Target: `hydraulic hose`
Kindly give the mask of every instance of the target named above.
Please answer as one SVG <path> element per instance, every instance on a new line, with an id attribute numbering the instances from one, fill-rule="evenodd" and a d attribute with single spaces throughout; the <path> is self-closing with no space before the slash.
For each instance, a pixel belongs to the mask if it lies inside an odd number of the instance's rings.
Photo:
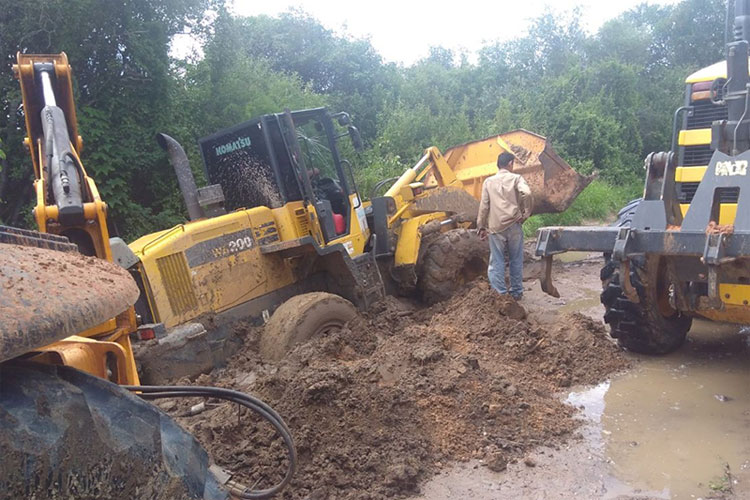
<path id="1" fill-rule="evenodd" d="M 293 476 L 297 466 L 297 458 L 296 451 L 290 430 L 279 414 L 263 401 L 247 394 L 229 389 L 201 386 L 131 386 L 126 385 L 122 388 L 130 391 L 137 392 L 140 397 L 147 400 L 182 397 L 210 397 L 222 399 L 233 402 L 250 409 L 258 414 L 272 425 L 285 443 L 289 465 L 283 479 L 277 484 L 269 488 L 261 490 L 253 490 L 233 481 L 229 481 L 227 485 L 233 495 L 241 499 L 265 499 L 270 498 L 287 486 Z"/>

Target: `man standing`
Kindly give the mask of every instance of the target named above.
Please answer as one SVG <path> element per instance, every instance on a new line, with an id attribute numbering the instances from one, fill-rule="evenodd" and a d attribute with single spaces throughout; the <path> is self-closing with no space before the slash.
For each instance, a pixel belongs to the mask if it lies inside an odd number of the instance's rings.
<path id="1" fill-rule="evenodd" d="M 507 151 L 498 156 L 497 163 L 498 173 L 484 180 L 477 222 L 478 234 L 482 240 L 486 240 L 489 232 L 490 257 L 488 276 L 492 288 L 502 295 L 507 294 L 505 275 L 505 250 L 507 246 L 509 257 L 510 281 L 510 295 L 517 300 L 521 299 L 523 292 L 523 239 L 522 222 L 529 217 L 532 207 L 531 190 L 521 175 L 511 173 L 515 156 Z"/>

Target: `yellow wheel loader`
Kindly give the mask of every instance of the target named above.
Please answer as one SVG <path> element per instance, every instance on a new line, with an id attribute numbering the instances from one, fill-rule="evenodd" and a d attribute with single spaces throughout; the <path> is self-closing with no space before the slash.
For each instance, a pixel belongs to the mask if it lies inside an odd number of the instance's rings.
<path id="1" fill-rule="evenodd" d="M 81 498 L 218 499 L 271 497 L 289 483 L 297 460 L 290 431 L 279 415 L 261 401 L 243 393 L 210 387 L 140 386 L 130 338 L 137 333 L 137 316 L 133 306 L 141 292 L 128 272 L 115 265 L 106 223 L 106 206 L 79 159 L 83 141 L 77 132 L 70 69 L 65 55 L 19 55 L 14 69 L 21 84 L 27 132 L 26 143 L 31 153 L 35 177 L 36 204 L 34 213 L 40 232 L 0 227 L 0 447 L 0 484 L 3 498 Z M 201 445 L 168 416 L 144 400 L 182 397 L 219 398 L 250 408 L 273 426 L 286 446 L 288 470 L 279 484 L 260 490 L 251 490 L 233 481 L 230 474 L 213 465 Z"/>
<path id="2" fill-rule="evenodd" d="M 141 237 L 127 247 L 118 243 L 114 251 L 119 261 L 132 272 L 142 292 L 135 308 L 144 325 L 163 327 L 165 340 L 177 329 L 185 339 L 178 342 L 166 340 L 139 355 L 145 376 L 152 381 L 192 374 L 221 362 L 234 342 L 227 326 L 239 319 L 269 323 L 260 346 L 265 356 L 279 358 L 289 347 L 350 318 L 356 309 L 364 310 L 388 293 L 417 293 L 430 303 L 448 297 L 458 285 L 486 271 L 488 249 L 469 229 L 475 223 L 482 180 L 496 172 L 496 158 L 501 151 L 513 151 L 538 200 L 538 213 L 564 210 L 592 178 L 580 176 L 555 154 L 544 138 L 526 131 L 517 131 L 453 148 L 444 156 L 435 148 L 429 148 L 421 160 L 397 179 L 383 181 L 378 190 L 391 183 L 385 194 L 365 202 L 356 185 L 350 162 L 339 155 L 338 140 L 348 136 L 356 150 L 362 143 L 347 114 L 321 108 L 265 115 L 217 132 L 199 141 L 206 177 L 213 184 L 197 189 L 183 148 L 172 138 L 161 133 L 157 139 L 168 152 L 179 180 L 191 220 L 176 227 Z M 210 322 L 209 332 L 200 337 L 180 326 L 193 321 Z"/>
<path id="3" fill-rule="evenodd" d="M 747 167 L 750 156 L 750 78 L 747 73 L 750 53 L 750 1 L 736 0 L 734 17 L 728 4 L 727 19 L 734 19 L 734 40 L 727 43 L 727 60 L 695 72 L 687 78 L 684 105 L 675 111 L 671 152 L 650 153 L 645 160 L 646 180 L 642 199 L 635 200 L 621 210 L 617 222 L 611 227 L 550 227 L 539 230 L 536 253 L 546 259 L 547 267 L 542 286 L 546 292 L 558 295 L 551 279 L 551 260 L 553 255 L 570 250 L 604 252 L 606 261 L 601 273 L 603 288 L 601 299 L 612 336 L 625 348 L 641 353 L 664 354 L 679 348 L 685 340 L 694 317 L 743 324 L 750 323 L 750 220 L 746 215 L 750 207 L 750 178 Z"/>

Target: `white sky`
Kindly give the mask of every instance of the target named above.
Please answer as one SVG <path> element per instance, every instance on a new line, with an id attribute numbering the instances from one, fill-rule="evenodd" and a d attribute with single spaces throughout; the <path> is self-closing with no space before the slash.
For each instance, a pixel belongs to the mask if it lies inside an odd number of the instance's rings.
<path id="1" fill-rule="evenodd" d="M 536 0 L 496 1 L 467 0 L 438 2 L 434 1 L 385 0 L 375 1 L 347 0 L 234 0 L 233 12 L 239 15 L 250 16 L 262 14 L 275 15 L 293 8 L 299 8 L 316 18 L 325 26 L 340 34 L 348 33 L 356 37 L 369 37 L 373 45 L 386 60 L 409 64 L 427 55 L 430 46 L 443 46 L 457 51 L 466 50 L 471 55 L 486 42 L 512 39 L 525 33 L 530 20 L 543 13 L 548 6 L 553 12 L 566 12 L 577 6 L 582 7 L 582 24 L 592 33 L 605 21 L 641 3 L 658 4 L 675 4 L 678 0 Z"/>

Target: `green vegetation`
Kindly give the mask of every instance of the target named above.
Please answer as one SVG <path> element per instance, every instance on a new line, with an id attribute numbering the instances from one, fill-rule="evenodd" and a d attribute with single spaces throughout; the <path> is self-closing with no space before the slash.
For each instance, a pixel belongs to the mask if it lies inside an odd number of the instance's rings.
<path id="1" fill-rule="evenodd" d="M 596 179 L 585 189 L 565 212 L 558 214 L 545 214 L 532 216 L 525 222 L 523 228 L 526 236 L 534 236 L 539 228 L 546 226 L 567 225 L 579 225 L 596 221 L 605 221 L 612 216 L 629 201 L 639 197 L 642 193 L 642 186 L 634 185 L 621 187 L 612 185 Z"/>
<path id="2" fill-rule="evenodd" d="M 196 139 L 264 112 L 321 105 L 350 112 L 368 148 L 361 156 L 346 151 L 356 168 L 359 187 L 367 195 L 378 180 L 398 174 L 418 160 L 424 147 L 435 145 L 442 150 L 457 144 L 521 127 L 547 136 L 561 156 L 585 174 L 598 170 L 601 181 L 590 188 L 567 214 L 529 220 L 527 230 L 538 224 L 572 222 L 606 216 L 637 189 L 608 187 L 642 184 L 642 160 L 649 152 L 669 149 L 673 111 L 683 102 L 684 80 L 689 73 L 723 58 L 725 3 L 720 0 L 686 0 L 670 6 L 641 5 L 604 24 L 597 33 L 585 33 L 576 10 L 565 16 L 542 11 L 524 36 L 513 41 L 487 44 L 472 64 L 467 56 L 436 46 L 425 59 L 407 67 L 384 62 L 368 40 L 335 34 L 308 15 L 295 10 L 277 17 L 235 17 L 225 8 L 224 0 L 135 0 L 121 3 L 102 0 L 46 0 L 42 2 L 0 1 L 0 136 L 7 159 L 0 159 L 0 222 L 18 226 L 31 225 L 32 171 L 29 157 L 22 145 L 24 130 L 19 88 L 10 71 L 17 51 L 33 53 L 67 52 L 74 70 L 80 132 L 85 142 L 82 160 L 108 202 L 111 232 L 127 239 L 183 221 L 186 213 L 169 163 L 153 139 L 156 132 L 167 132 L 184 144 L 200 179 L 201 169 Z M 200 42 L 200 53 L 183 61 L 170 57 L 170 42 L 188 31 Z"/>

